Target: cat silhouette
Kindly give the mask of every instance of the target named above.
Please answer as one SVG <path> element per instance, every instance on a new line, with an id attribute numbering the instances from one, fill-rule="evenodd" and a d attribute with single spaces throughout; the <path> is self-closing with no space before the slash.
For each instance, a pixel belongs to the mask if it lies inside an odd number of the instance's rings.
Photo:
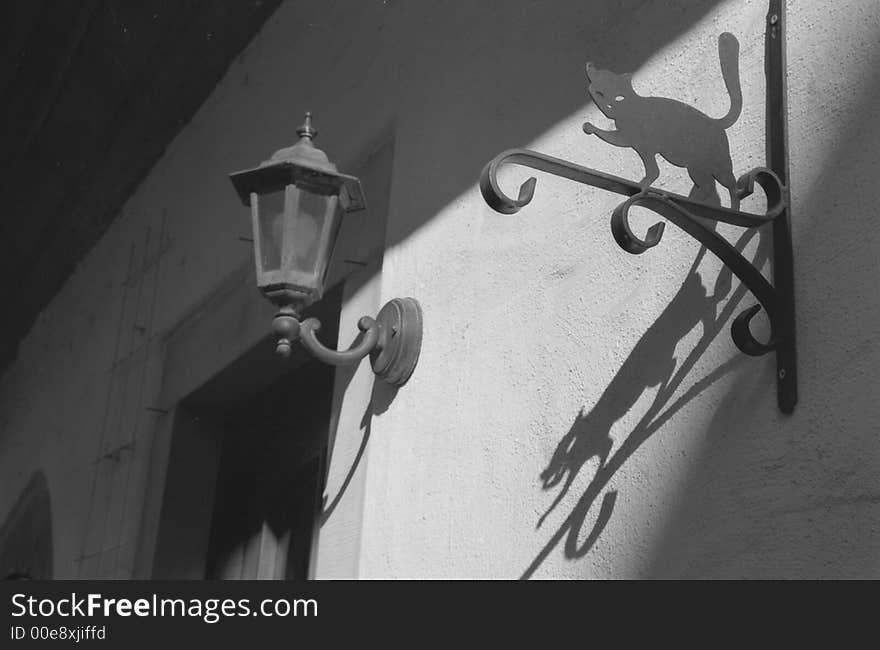
<path id="1" fill-rule="evenodd" d="M 634 148 L 645 165 L 645 177 L 638 183 L 643 187 L 649 187 L 661 174 L 655 157 L 659 154 L 673 165 L 686 168 L 694 184 L 690 194 L 691 198 L 716 204 L 720 202 L 715 186 L 715 178 L 729 191 L 731 208 L 738 209 L 738 201 L 726 129 L 735 123 L 741 113 L 742 97 L 739 74 L 739 43 L 731 33 L 722 33 L 717 41 L 722 76 L 730 98 L 729 112 L 720 119 L 712 118 L 688 104 L 668 98 L 639 96 L 632 87 L 632 76 L 599 69 L 591 63 L 586 64 L 589 94 L 604 115 L 615 122 L 616 131 L 603 130 L 588 122 L 583 125 L 584 133 L 595 135 L 611 145 Z"/>

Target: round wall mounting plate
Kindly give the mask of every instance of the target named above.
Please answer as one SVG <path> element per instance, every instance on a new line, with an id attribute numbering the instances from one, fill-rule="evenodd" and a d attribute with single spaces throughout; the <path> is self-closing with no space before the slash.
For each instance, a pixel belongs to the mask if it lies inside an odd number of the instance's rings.
<path id="1" fill-rule="evenodd" d="M 370 355 L 372 367 L 375 374 L 384 381 L 396 387 L 404 385 L 411 375 L 418 361 L 422 339 L 422 313 L 420 305 L 414 298 L 394 298 L 383 306 L 376 318 L 382 332 L 380 339 L 381 349 L 374 350 Z"/>

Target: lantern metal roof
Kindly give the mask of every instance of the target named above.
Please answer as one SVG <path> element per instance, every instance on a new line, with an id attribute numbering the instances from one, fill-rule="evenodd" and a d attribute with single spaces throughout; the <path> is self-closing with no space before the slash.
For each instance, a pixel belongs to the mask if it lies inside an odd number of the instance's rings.
<path id="1" fill-rule="evenodd" d="M 257 167 L 232 173 L 229 176 L 243 204 L 250 206 L 252 192 L 263 192 L 270 188 L 280 188 L 290 184 L 306 187 L 316 187 L 331 188 L 338 191 L 343 210 L 347 212 L 361 210 L 366 207 L 364 196 L 359 178 L 338 172 L 336 165 L 330 162 L 325 152 L 314 146 L 313 141 L 317 134 L 311 123 L 311 113 L 306 113 L 304 124 L 297 130 L 300 140 L 293 145 L 276 151 L 272 156 Z"/>

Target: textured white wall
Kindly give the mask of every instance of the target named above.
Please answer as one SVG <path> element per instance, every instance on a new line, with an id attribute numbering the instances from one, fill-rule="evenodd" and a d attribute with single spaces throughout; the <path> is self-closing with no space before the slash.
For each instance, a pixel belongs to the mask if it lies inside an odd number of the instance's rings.
<path id="1" fill-rule="evenodd" d="M 660 246 L 636 258 L 622 253 L 609 237 L 608 218 L 619 197 L 540 175 L 534 202 L 515 216 L 496 215 L 485 206 L 473 184 L 446 202 L 430 222 L 386 255 L 384 295 L 413 294 L 423 302 L 427 327 L 421 367 L 372 432 L 361 570 L 365 577 L 411 577 L 876 576 L 880 567 L 877 413 L 877 243 L 870 225 L 878 190 L 868 181 L 877 171 L 880 7 L 871 3 L 800 3 L 790 8 L 788 47 L 801 404 L 792 418 L 777 412 L 773 358 L 745 359 L 733 348 L 727 328 L 733 304 L 714 298 L 719 265 L 708 257 L 688 276 L 698 245 L 671 227 Z M 725 113 L 726 101 L 715 52 L 718 33 L 731 30 L 740 40 L 744 111 L 729 133 L 735 171 L 763 164 L 763 39 L 765 2 L 720 2 L 701 16 L 683 11 L 679 33 L 661 18 L 677 10 L 662 3 L 639 3 L 604 13 L 600 2 L 578 11 L 447 18 L 433 34 L 459 33 L 467 45 L 429 45 L 454 76 L 432 76 L 416 110 L 402 111 L 392 224 L 404 222 L 421 209 L 425 184 L 462 165 L 467 152 L 506 131 L 505 147 L 522 145 L 637 180 L 643 172 L 636 156 L 582 135 L 581 121 L 605 122 L 585 96 L 581 65 L 588 59 L 621 72 L 631 63 L 635 39 L 650 39 L 652 28 L 670 35 L 633 68 L 637 91 L 682 99 L 715 116 Z M 542 491 L 540 477 L 558 448 L 576 475 L 565 497 L 537 530 L 536 525 L 562 486 Z M 555 94 L 548 83 L 582 93 L 580 105 L 552 120 Z M 687 191 L 685 176 L 666 165 L 660 183 Z M 538 114 L 548 120 L 542 133 L 530 133 L 520 122 Z M 511 195 L 526 173 L 513 172 L 505 186 Z M 595 542 L 589 538 L 598 519 L 606 524 Z M 419 84 L 421 62 L 406 82 Z M 607 453 L 606 469 L 598 471 L 600 454 Z"/>
<path id="2" fill-rule="evenodd" d="M 728 108 L 715 50 L 718 33 L 730 30 L 740 39 L 744 110 L 729 133 L 737 173 L 763 163 L 763 0 L 473 3 L 316 2 L 283 4 L 131 199 L 120 217 L 37 322 L 0 386 L 0 516 L 8 510 L 33 469 L 45 468 L 52 493 L 58 577 L 132 575 L 151 443 L 162 417 L 145 409 L 160 392 L 164 337 L 249 258 L 248 222 L 225 176 L 290 143 L 303 110 L 315 111 L 322 146 L 343 169 L 392 134 L 396 146 L 381 296 L 414 295 L 424 308 L 425 334 L 420 367 L 383 413 L 376 414 L 365 459 L 359 576 L 397 578 L 424 577 L 880 576 L 880 491 L 877 389 L 878 245 L 870 223 L 877 206 L 880 5 L 859 0 L 789 3 L 789 107 L 801 402 L 791 418 L 776 410 L 774 360 L 742 358 L 729 339 L 728 315 L 754 303 L 738 286 L 715 298 L 720 265 L 708 256 L 690 273 L 699 246 L 671 226 L 660 246 L 636 258 L 621 251 L 610 236 L 608 216 L 620 197 L 540 174 L 535 200 L 517 215 L 501 216 L 486 207 L 475 185 L 482 165 L 506 147 L 524 146 L 638 180 L 643 172 L 636 155 L 582 134 L 582 121 L 608 124 L 588 100 L 582 65 L 588 60 L 619 72 L 634 71 L 637 91 L 682 99 L 718 117 Z M 536 529 L 564 482 L 545 490 L 540 477 L 555 456 L 576 473 L 565 497 Z M 661 186 L 686 192 L 689 185 L 683 172 L 661 162 Z M 137 443 L 110 466 L 95 459 L 130 439 Z M 512 169 L 501 181 L 511 194 L 526 174 Z M 214 359 L 193 359 L 193 372 L 214 372 Z M 124 285 L 131 253 L 136 280 Z M 746 254 L 762 254 L 754 240 Z M 76 561 L 85 550 L 89 569 Z"/>

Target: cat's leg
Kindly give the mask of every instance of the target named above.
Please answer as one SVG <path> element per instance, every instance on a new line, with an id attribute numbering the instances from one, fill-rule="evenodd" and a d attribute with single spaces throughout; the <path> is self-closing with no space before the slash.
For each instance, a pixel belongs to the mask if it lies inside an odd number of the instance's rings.
<path id="1" fill-rule="evenodd" d="M 698 167 L 687 167 L 688 173 L 694 184 L 688 196 L 694 200 L 716 205 L 720 205 L 720 201 L 715 186 L 715 180 L 712 174 L 705 171 Z M 692 265 L 691 272 L 695 272 L 702 260 L 706 256 L 707 249 L 705 245 L 701 245 L 700 249 Z M 715 231 L 717 223 L 713 221 L 703 219 L 698 217 L 701 224 Z"/>
<path id="2" fill-rule="evenodd" d="M 716 205 L 720 205 L 720 199 L 718 195 L 715 183 L 715 178 L 712 173 L 697 167 L 688 167 L 687 171 L 694 184 L 689 194 L 689 198 L 711 204 Z"/>
<path id="3" fill-rule="evenodd" d="M 589 135 L 591 134 L 597 136 L 604 141 L 615 146 L 623 147 L 627 147 L 631 146 L 630 142 L 626 139 L 620 131 L 610 131 L 601 129 L 589 122 L 585 122 L 582 127 L 584 132 Z"/>
<path id="4" fill-rule="evenodd" d="M 659 167 L 656 160 L 656 153 L 636 150 L 643 162 L 645 169 L 645 175 L 639 183 L 639 185 L 646 189 L 649 186 L 659 177 L 660 173 Z"/>
<path id="5" fill-rule="evenodd" d="M 717 179 L 724 187 L 728 189 L 730 197 L 730 208 L 734 210 L 739 210 L 739 198 L 736 189 L 737 182 L 732 170 L 728 169 L 720 173 L 715 175 Z"/>
<path id="6" fill-rule="evenodd" d="M 716 188 L 715 175 L 700 168 L 688 168 L 688 172 L 695 184 L 689 196 L 694 199 L 720 206 L 721 202 Z M 717 302 L 731 291 L 732 275 L 727 266 L 723 266 L 715 282 L 713 297 Z M 713 230 L 717 229 L 717 221 L 702 222 Z M 727 187 L 727 178 L 725 174 L 720 175 L 725 178 L 719 180 Z M 730 180 L 733 184 L 734 190 L 736 182 L 730 171 Z M 728 186 L 732 197 L 734 191 Z M 703 247 L 701 254 L 705 251 Z"/>

